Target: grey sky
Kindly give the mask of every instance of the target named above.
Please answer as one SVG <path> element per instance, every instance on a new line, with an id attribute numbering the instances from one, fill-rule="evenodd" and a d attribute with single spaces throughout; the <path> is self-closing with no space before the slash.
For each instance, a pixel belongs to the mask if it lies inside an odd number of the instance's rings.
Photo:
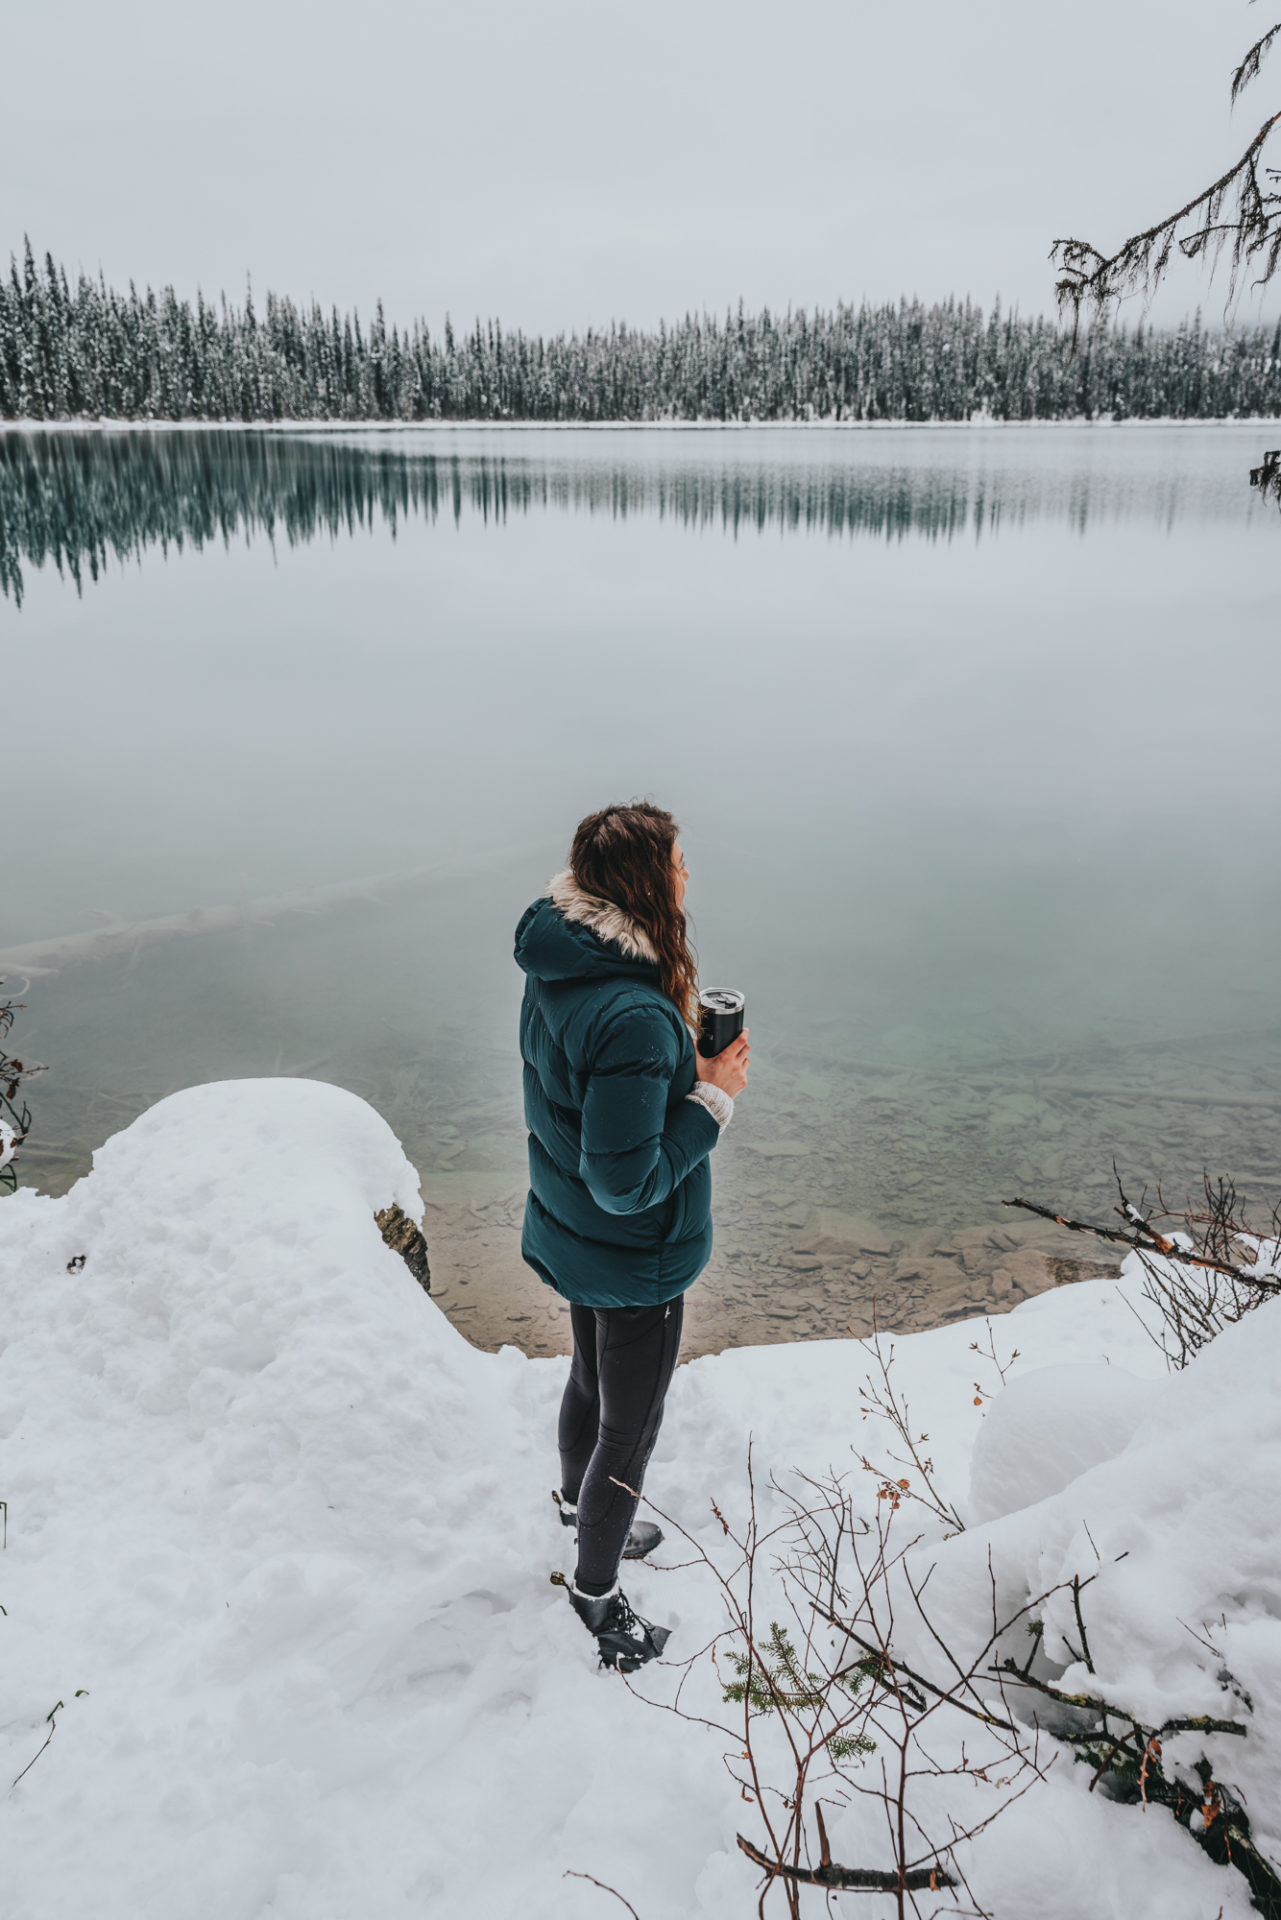
<path id="1" fill-rule="evenodd" d="M 8 0 L 3 27 L 7 94 L 0 120 L 0 248 L 6 256 L 27 229 L 37 247 L 112 278 L 238 292 L 245 282 L 368 309 L 380 292 L 392 318 L 491 315 L 532 329 L 656 319 L 701 306 L 830 304 L 839 298 L 966 294 L 1044 310 L 1052 297 L 1047 245 L 1060 232 L 1113 241 L 1222 169 L 1281 96 L 1281 58 L 1230 117 L 1227 78 L 1242 49 L 1272 18 L 1233 0 L 1080 0 L 1070 9 L 1010 0 L 789 0 L 785 7 L 754 0 L 501 0 L 443 7 L 438 0 L 224 0 L 216 9 L 167 0 Z M 1222 310 L 1222 295 L 1187 273 L 1158 311 Z"/>

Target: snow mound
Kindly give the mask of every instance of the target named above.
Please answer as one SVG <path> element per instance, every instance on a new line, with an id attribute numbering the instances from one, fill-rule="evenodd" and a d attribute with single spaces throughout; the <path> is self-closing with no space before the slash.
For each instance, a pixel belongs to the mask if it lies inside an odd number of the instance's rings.
<path id="1" fill-rule="evenodd" d="M 1036 1368 L 1009 1383 L 992 1404 L 972 1452 L 969 1508 L 974 1521 L 985 1522 L 1034 1504 L 1061 1490 L 1087 1469 L 1119 1452 L 1135 1433 L 1160 1387 L 1123 1369 L 1098 1363 Z"/>
<path id="2" fill-rule="evenodd" d="M 459 1579 L 471 1515 L 495 1499 L 512 1419 L 497 1363 L 467 1346 L 382 1242 L 372 1214 L 393 1201 L 418 1214 L 417 1180 L 389 1128 L 365 1103 L 339 1089 L 298 1081 L 246 1081 L 190 1089 L 162 1102 L 97 1153 L 93 1173 L 59 1201 L 18 1192 L 0 1214 L 5 1339 L 0 1388 L 9 1543 L 2 1565 L 9 1630 L 24 1648 L 3 1708 L 0 1749 L 11 1780 L 39 1746 L 50 1706 L 66 1701 L 54 1742 L 14 1795 L 28 1842 L 8 1872 L 10 1919 L 85 1911 L 85 1875 L 92 1874 L 96 1914 L 256 1915 L 284 1893 L 262 1861 L 290 1856 L 300 1888 L 342 1837 L 310 1833 L 302 1809 L 311 1794 L 378 1763 L 379 1725 L 357 1709 L 388 1653 Z M 50 1877 L 51 1854 L 79 1862 Z M 444 1628 L 430 1658 L 449 1660 Z"/>
<path id="3" fill-rule="evenodd" d="M 362 1101 L 336 1088 L 285 1081 L 245 1081 L 189 1089 L 160 1103 L 96 1154 L 93 1175 L 59 1202 L 19 1193 L 5 1210 L 6 1240 L 17 1233 L 23 1283 L 8 1312 L 7 1360 L 43 1383 L 44 1393 L 9 1405 L 2 1419 L 75 1432 L 85 1417 L 109 1421 L 119 1443 L 139 1453 L 139 1471 L 182 1477 L 187 1507 L 219 1527 L 240 1502 L 271 1506 L 288 1482 L 289 1500 L 276 1519 L 288 1527 L 305 1501 L 318 1501 L 342 1529 L 381 1538 L 393 1485 L 368 1467 L 427 1449 L 442 1467 L 468 1433 L 485 1377 L 479 1359 L 438 1312 L 425 1313 L 400 1259 L 384 1247 L 372 1214 L 392 1202 L 420 1212 L 417 1180 L 389 1128 Z M 157 1419 L 179 1454 L 154 1458 Z M 62 1386 L 55 1409 L 46 1390 L 55 1372 Z M 104 1495 L 115 1466 L 104 1461 Z M 428 1391 L 414 1363 L 431 1373 Z M 11 1481 L 13 1503 L 25 1489 Z"/>

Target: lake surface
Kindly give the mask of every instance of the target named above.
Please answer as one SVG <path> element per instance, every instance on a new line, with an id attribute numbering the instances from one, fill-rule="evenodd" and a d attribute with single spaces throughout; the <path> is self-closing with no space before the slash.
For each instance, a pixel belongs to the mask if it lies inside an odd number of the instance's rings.
<path id="1" fill-rule="evenodd" d="M 1276 716 L 1281 710 L 1281 515 L 1251 494 L 1246 473 L 1275 428 L 1124 426 L 888 430 L 0 433 L 0 622 L 6 771 L 0 972 L 26 991 L 20 1051 L 45 1059 L 25 1179 L 59 1191 L 109 1133 L 175 1086 L 228 1075 L 304 1073 L 352 1087 L 385 1113 L 423 1175 L 436 1280 L 445 1309 L 483 1345 L 564 1346 L 564 1320 L 515 1247 L 523 1171 L 511 930 L 563 857 L 576 818 L 609 799 L 652 795 L 681 819 L 704 982 L 743 988 L 753 1035 L 752 1083 L 716 1156 L 719 1252 L 694 1298 L 690 1348 L 863 1329 L 875 1294 L 883 1321 L 904 1327 L 1013 1299 L 1075 1273 L 1086 1242 L 1055 1242 L 999 1207 L 1014 1193 L 1097 1214 L 1111 1203 L 1111 1165 L 1181 1196 L 1205 1168 L 1234 1175 L 1262 1210 L 1281 1190 L 1281 1001 Z"/>

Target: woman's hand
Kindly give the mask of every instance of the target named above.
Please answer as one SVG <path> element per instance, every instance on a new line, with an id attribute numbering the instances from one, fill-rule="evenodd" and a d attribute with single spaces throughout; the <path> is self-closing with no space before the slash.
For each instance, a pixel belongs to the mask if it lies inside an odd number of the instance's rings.
<path id="1" fill-rule="evenodd" d="M 749 1029 L 745 1030 L 720 1053 L 709 1058 L 695 1050 L 697 1078 L 718 1087 L 733 1099 L 746 1088 L 749 1059 Z"/>

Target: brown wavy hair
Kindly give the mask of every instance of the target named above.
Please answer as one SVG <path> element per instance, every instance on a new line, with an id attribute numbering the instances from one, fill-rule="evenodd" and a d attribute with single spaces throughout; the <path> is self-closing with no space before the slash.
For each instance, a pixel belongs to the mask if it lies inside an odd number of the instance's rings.
<path id="1" fill-rule="evenodd" d="M 677 905 L 673 851 L 680 828 L 670 813 L 646 801 L 610 805 L 584 818 L 576 829 L 570 853 L 570 869 L 579 888 L 622 909 L 648 935 L 657 956 L 661 989 L 692 1029 L 698 1024 L 697 958 L 689 942 L 685 912 Z"/>

